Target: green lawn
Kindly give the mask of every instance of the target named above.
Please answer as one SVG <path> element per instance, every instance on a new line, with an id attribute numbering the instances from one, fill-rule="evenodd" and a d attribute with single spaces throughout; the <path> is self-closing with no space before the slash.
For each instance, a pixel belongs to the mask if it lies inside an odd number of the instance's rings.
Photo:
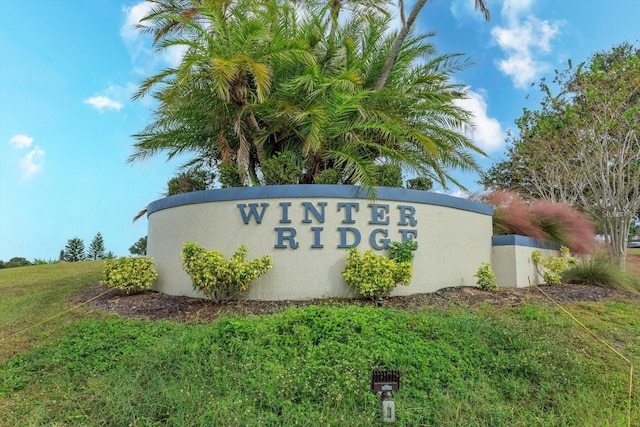
<path id="1" fill-rule="evenodd" d="M 75 310 L 19 336 L 9 335 L 69 308 L 67 297 L 100 277 L 100 263 L 76 263 L 0 270 L 0 417 L 0 425 L 227 426 L 368 426 L 380 424 L 377 397 L 369 391 L 370 371 L 375 368 L 401 370 L 401 390 L 395 394 L 398 426 L 626 426 L 628 422 L 629 365 L 557 308 L 529 304 L 500 310 L 487 306 L 472 310 L 461 308 L 407 311 L 342 304 L 289 309 L 273 316 L 226 317 L 208 324 L 187 325 L 167 322 L 134 321 Z M 586 325 L 635 364 L 640 365 L 640 300 L 617 300 L 566 306 Z M 637 375 L 633 385 L 632 420 L 640 420 L 640 382 Z"/>
<path id="2" fill-rule="evenodd" d="M 46 340 L 59 331 L 60 327 L 74 321 L 77 317 L 77 311 L 59 316 L 53 321 L 38 325 L 42 321 L 59 314 L 66 309 L 69 296 L 84 288 L 89 284 L 99 280 L 103 266 L 103 261 L 88 261 L 84 262 L 63 263 L 0 269 L 0 363 L 4 362 L 11 356 L 35 343 Z"/>

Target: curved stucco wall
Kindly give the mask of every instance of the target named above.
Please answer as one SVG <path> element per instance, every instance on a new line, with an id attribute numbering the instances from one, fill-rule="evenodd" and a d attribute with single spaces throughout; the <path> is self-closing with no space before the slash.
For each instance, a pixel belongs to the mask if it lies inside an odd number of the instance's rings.
<path id="1" fill-rule="evenodd" d="M 383 247 L 385 237 L 392 241 L 414 238 L 418 243 L 414 264 L 414 276 L 410 286 L 397 286 L 392 295 L 403 295 L 435 291 L 445 286 L 475 285 L 474 275 L 481 262 L 491 262 L 492 207 L 460 198 L 421 191 L 379 187 L 374 201 L 361 187 L 338 185 L 287 185 L 220 189 L 181 194 L 158 200 L 148 205 L 148 255 L 153 257 L 159 276 L 154 289 L 172 295 L 201 296 L 193 290 L 189 276 L 182 270 L 180 252 L 185 241 L 194 241 L 209 249 L 216 249 L 229 258 L 241 243 L 249 248 L 249 259 L 269 253 L 274 261 L 273 269 L 253 282 L 244 298 L 262 300 L 299 299 L 353 296 L 341 275 L 347 255 L 345 247 L 355 245 L 359 234 L 360 240 L 357 246 L 361 251 Z"/>

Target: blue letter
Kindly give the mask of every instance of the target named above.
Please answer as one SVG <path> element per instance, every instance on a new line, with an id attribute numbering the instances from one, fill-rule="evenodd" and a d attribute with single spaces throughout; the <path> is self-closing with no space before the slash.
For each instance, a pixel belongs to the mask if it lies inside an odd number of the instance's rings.
<path id="1" fill-rule="evenodd" d="M 314 242 L 311 248 L 323 248 L 323 246 L 320 242 L 320 234 L 323 229 L 323 227 L 311 227 L 312 232 L 313 230 L 314 236 Z"/>
<path id="2" fill-rule="evenodd" d="M 372 218 L 369 224 L 384 225 L 389 225 L 389 216 L 384 214 L 389 214 L 389 205 L 383 204 L 373 204 L 373 203 L 368 205 L 371 207 Z"/>
<path id="3" fill-rule="evenodd" d="M 374 249 L 378 250 L 382 250 L 388 248 L 389 243 L 390 239 L 386 238 L 388 235 L 388 231 L 385 229 L 375 229 L 371 232 L 369 240 L 370 244 Z M 376 234 L 382 234 L 385 238 L 380 240 L 380 245 L 376 240 Z"/>
<path id="4" fill-rule="evenodd" d="M 288 247 L 284 244 L 284 240 L 288 240 L 290 248 L 294 249 L 298 249 L 298 243 L 295 241 L 296 231 L 293 227 L 277 227 L 273 229 L 278 233 L 277 244 L 273 247 L 281 250 Z M 289 233 L 288 235 L 285 235 L 285 231 Z"/>
<path id="5" fill-rule="evenodd" d="M 340 231 L 340 242 L 337 248 L 350 248 L 357 247 L 361 240 L 361 236 L 359 230 L 355 228 L 351 227 L 338 227 L 338 231 Z M 351 244 L 347 244 L 347 232 L 353 233 L 354 238 L 354 242 Z"/>
<path id="6" fill-rule="evenodd" d="M 409 241 L 413 241 L 417 239 L 417 230 L 405 229 L 399 229 L 398 231 L 401 233 L 403 242 L 409 240 Z"/>
<path id="7" fill-rule="evenodd" d="M 313 221 L 309 217 L 309 212 L 311 212 L 315 218 L 319 223 L 324 223 L 325 206 L 327 205 L 327 202 L 318 202 L 318 204 L 321 208 L 321 213 L 314 207 L 312 203 L 308 202 L 302 202 L 302 206 L 304 207 L 304 219 L 300 222 L 305 223 L 310 223 Z"/>
<path id="8" fill-rule="evenodd" d="M 257 210 L 258 204 L 256 203 L 247 204 L 249 205 L 243 204 L 236 204 L 239 209 L 243 220 L 245 224 L 248 224 L 251 217 L 253 216 L 255 219 L 257 224 L 260 224 L 264 215 L 266 208 L 269 204 L 267 203 L 261 203 L 260 205 L 262 209 L 259 215 Z M 249 213 L 247 215 L 246 208 L 248 205 L 249 209 Z"/>
<path id="9" fill-rule="evenodd" d="M 282 208 L 282 217 L 279 223 L 291 223 L 291 221 L 288 217 L 288 207 L 292 204 L 289 202 L 280 202 L 279 204 Z"/>
<path id="10" fill-rule="evenodd" d="M 344 224 L 351 224 L 356 222 L 352 218 L 352 210 L 354 207 L 356 212 L 360 211 L 359 210 L 359 203 L 355 202 L 338 202 L 337 207 L 338 213 L 344 206 L 345 210 L 345 219 L 341 222 Z"/>
<path id="11" fill-rule="evenodd" d="M 415 214 L 415 208 L 411 206 L 403 205 L 398 205 L 398 209 L 400 210 L 400 220 L 397 225 L 407 226 L 406 225 L 416 226 L 417 222 L 414 216 Z M 407 223 L 407 219 L 409 220 Z"/>

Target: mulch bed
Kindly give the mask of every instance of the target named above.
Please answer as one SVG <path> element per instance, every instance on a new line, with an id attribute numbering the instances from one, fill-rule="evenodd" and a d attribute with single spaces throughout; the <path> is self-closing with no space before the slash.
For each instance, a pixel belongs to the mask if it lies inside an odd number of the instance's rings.
<path id="1" fill-rule="evenodd" d="M 146 291 L 129 295 L 116 289 L 110 290 L 97 284 L 72 297 L 72 304 L 79 304 L 89 301 L 86 306 L 93 309 L 114 313 L 120 316 L 133 319 L 166 320 L 187 323 L 199 323 L 208 322 L 227 315 L 266 315 L 276 313 L 290 307 L 300 307 L 323 304 L 358 304 L 364 306 L 373 306 L 377 304 L 369 299 L 321 299 L 274 301 L 236 301 L 220 304 L 213 304 L 202 299 L 180 296 L 167 295 L 152 291 Z M 482 304 L 498 307 L 514 306 L 527 301 L 549 304 L 553 304 L 550 298 L 560 304 L 625 298 L 630 299 L 640 299 L 639 294 L 586 285 L 561 285 L 524 288 L 503 288 L 496 292 L 485 291 L 471 287 L 445 288 L 437 292 L 385 298 L 384 307 L 411 310 L 427 307 L 446 307 L 456 305 L 472 307 Z"/>

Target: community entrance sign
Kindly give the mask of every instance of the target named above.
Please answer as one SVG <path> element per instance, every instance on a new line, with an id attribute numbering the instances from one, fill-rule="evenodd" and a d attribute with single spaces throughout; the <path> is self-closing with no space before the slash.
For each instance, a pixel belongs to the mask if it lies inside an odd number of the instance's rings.
<path id="1" fill-rule="evenodd" d="M 180 252 L 185 241 L 194 241 L 205 248 L 218 250 L 228 257 L 242 244 L 249 248 L 248 260 L 268 253 L 274 261 L 273 269 L 253 282 L 244 298 L 266 300 L 348 297 L 353 295 L 341 276 L 349 248 L 356 247 L 362 250 L 384 251 L 392 241 L 413 240 L 419 244 L 415 255 L 413 280 L 409 286 L 397 286 L 393 293 L 397 295 L 432 292 L 446 286 L 475 285 L 475 273 L 482 262 L 491 263 L 492 207 L 465 199 L 429 192 L 382 187 L 377 188 L 375 201 L 361 187 L 342 185 L 285 185 L 207 190 L 171 196 L 151 203 L 148 207 L 148 255 L 153 257 L 159 277 L 154 289 L 172 295 L 202 296 L 193 290 L 189 277 L 182 269 Z"/>

